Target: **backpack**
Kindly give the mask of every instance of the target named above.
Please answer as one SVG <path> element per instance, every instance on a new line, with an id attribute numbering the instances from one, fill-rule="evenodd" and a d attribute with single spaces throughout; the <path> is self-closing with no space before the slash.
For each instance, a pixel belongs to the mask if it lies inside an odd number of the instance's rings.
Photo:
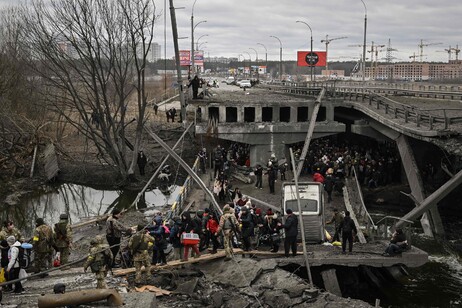
<path id="1" fill-rule="evenodd" d="M 25 269 L 29 268 L 30 264 L 31 264 L 30 249 L 27 249 L 21 246 L 17 247 L 19 252 L 16 260 L 18 262 L 19 266 L 21 269 Z"/>

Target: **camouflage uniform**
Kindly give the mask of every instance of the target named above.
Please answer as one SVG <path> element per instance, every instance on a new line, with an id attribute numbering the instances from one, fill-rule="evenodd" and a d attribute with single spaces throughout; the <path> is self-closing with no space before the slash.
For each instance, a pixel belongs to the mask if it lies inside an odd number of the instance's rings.
<path id="1" fill-rule="evenodd" d="M 50 226 L 44 224 L 43 219 L 40 218 L 35 221 L 37 226 L 34 232 L 33 239 L 34 256 L 36 272 L 41 272 L 42 270 L 46 270 L 51 263 L 52 257 L 53 236 L 53 232 Z"/>
<path id="2" fill-rule="evenodd" d="M 234 210 L 227 205 L 225 205 L 223 209 L 223 214 L 220 219 L 219 226 L 217 232 L 218 234 L 222 229 L 224 233 L 224 247 L 227 259 L 232 258 L 233 254 L 233 250 L 232 241 L 234 233 L 232 227 L 232 223 L 238 232 L 239 224 L 234 214 Z"/>
<path id="3" fill-rule="evenodd" d="M 105 278 L 107 274 L 108 268 L 107 262 L 111 262 L 112 258 L 112 254 L 110 250 L 108 245 L 102 244 L 103 240 L 99 235 L 90 241 L 91 246 L 88 258 L 87 259 L 84 264 L 84 270 L 86 271 L 89 266 L 93 274 L 94 272 L 96 277 L 97 283 L 97 289 L 107 289 Z"/>
<path id="4" fill-rule="evenodd" d="M 72 230 L 68 222 L 68 216 L 65 214 L 60 215 L 60 220 L 54 227 L 54 243 L 57 250 L 60 254 L 60 262 L 62 266 L 68 263 L 70 252 L 70 247 L 72 243 Z"/>
<path id="5" fill-rule="evenodd" d="M 130 239 L 128 246 L 133 256 L 134 265 L 136 270 L 135 283 L 140 284 L 146 282 L 148 275 L 150 272 L 151 259 L 149 255 L 148 250 L 154 243 L 154 238 L 148 234 L 142 233 L 138 233 L 133 236 Z"/>
<path id="6" fill-rule="evenodd" d="M 24 242 L 24 239 L 18 229 L 14 227 L 10 230 L 6 227 L 3 227 L 1 231 L 0 232 L 0 242 L 1 240 L 5 240 L 10 236 L 14 236 L 16 240 L 20 242 Z"/>

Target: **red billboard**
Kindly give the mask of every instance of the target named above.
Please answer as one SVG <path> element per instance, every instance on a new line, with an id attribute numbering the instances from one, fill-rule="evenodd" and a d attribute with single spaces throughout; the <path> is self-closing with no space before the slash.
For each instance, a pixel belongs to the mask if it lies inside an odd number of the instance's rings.
<path id="1" fill-rule="evenodd" d="M 189 50 L 180 50 L 179 52 L 180 62 L 180 66 L 189 66 L 191 65 L 190 52 Z"/>
<path id="2" fill-rule="evenodd" d="M 326 66 L 326 52 L 313 51 L 312 53 L 309 51 L 298 51 L 297 54 L 297 66 Z"/>

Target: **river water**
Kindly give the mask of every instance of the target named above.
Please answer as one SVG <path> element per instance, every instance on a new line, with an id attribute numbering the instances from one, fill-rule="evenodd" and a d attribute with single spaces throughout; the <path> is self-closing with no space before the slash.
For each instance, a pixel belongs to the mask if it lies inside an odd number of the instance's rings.
<path id="1" fill-rule="evenodd" d="M 4 222 L 7 218 L 13 220 L 16 226 L 21 230 L 25 231 L 26 236 L 30 236 L 35 228 L 35 219 L 39 217 L 44 218 L 45 222 L 50 225 L 59 221 L 60 214 L 65 213 L 69 215 L 71 223 L 76 223 L 87 218 L 102 215 L 111 212 L 114 208 L 123 209 L 129 207 L 137 196 L 138 192 L 134 191 L 120 190 L 99 190 L 83 186 L 71 184 L 64 184 L 57 187 L 47 187 L 45 192 L 42 191 L 28 198 L 23 199 L 19 204 L 13 206 L 9 206 L 4 210 L 0 212 L 0 220 Z M 174 185 L 169 188 L 169 194 L 164 193 L 158 189 L 149 190 L 144 193 L 137 205 L 141 209 L 147 209 L 146 214 L 148 215 L 156 206 L 160 209 L 165 206 L 173 204 L 180 191 L 181 186 Z"/>
<path id="2" fill-rule="evenodd" d="M 372 299 L 381 298 L 381 307 L 462 307 L 462 263 L 461 259 L 462 243 L 460 235 L 462 231 L 462 218 L 459 210 L 445 208 L 440 212 L 446 228 L 450 230 L 446 241 L 436 241 L 420 236 L 413 237 L 413 244 L 429 253 L 429 262 L 420 268 L 407 269 L 409 276 L 403 276 L 400 282 L 391 281 L 370 298 L 364 298 L 372 303 Z M 123 209 L 129 206 L 137 196 L 137 192 L 129 191 L 120 191 L 98 190 L 82 186 L 70 184 L 64 184 L 58 187 L 50 187 L 45 191 L 24 200 L 18 205 L 9 207 L 0 212 L 2 222 L 7 218 L 12 219 L 19 228 L 25 231 L 27 237 L 31 235 L 34 227 L 36 217 L 43 217 L 48 224 L 57 223 L 60 213 L 68 213 L 73 224 L 85 218 L 96 216 L 111 212 L 113 208 Z M 146 192 L 138 204 L 138 208 L 150 209 L 158 207 L 160 209 L 165 206 L 173 204 L 182 186 L 172 186 L 168 195 L 157 189 Z M 383 209 L 369 208 L 371 215 L 401 215 L 404 213 L 396 213 L 384 212 Z"/>

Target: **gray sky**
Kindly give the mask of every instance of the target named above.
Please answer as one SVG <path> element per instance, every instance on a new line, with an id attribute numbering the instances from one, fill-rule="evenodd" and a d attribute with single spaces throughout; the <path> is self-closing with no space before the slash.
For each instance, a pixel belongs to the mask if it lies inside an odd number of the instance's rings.
<path id="1" fill-rule="evenodd" d="M 358 59 L 362 53 L 362 47 L 351 45 L 362 45 L 363 39 L 365 8 L 360 0 L 288 1 L 278 0 L 196 0 L 194 8 L 194 24 L 206 20 L 195 28 L 195 41 L 202 35 L 208 35 L 200 39 L 206 55 L 236 57 L 242 53 L 247 60 L 251 56 L 253 62 L 257 54 L 251 48 L 257 49 L 259 59 L 265 59 L 265 49 L 257 42 L 266 45 L 269 60 L 279 60 L 279 41 L 269 36 L 277 36 L 282 42 L 284 60 L 295 60 L 297 50 L 310 50 L 310 32 L 307 26 L 295 21 L 300 20 L 309 24 L 313 32 L 313 51 L 325 51 L 325 44 L 320 42 L 328 34 L 329 38 L 348 37 L 344 39 L 334 40 L 329 44 L 329 53 L 328 57 L 330 61 L 342 61 Z M 462 0 L 364 0 L 367 8 L 367 46 L 373 41 L 377 45 L 387 45 L 390 38 L 392 48 L 398 50 L 393 52 L 396 61 L 410 61 L 409 55 L 420 55 L 419 41 L 424 40 L 424 44 L 436 44 L 423 47 L 424 61 L 448 61 L 448 53 L 443 50 L 459 45 L 462 50 L 462 38 L 460 32 L 462 28 Z M 173 0 L 175 8 L 185 7 L 176 11 L 176 15 L 179 37 L 188 37 L 179 41 L 180 49 L 191 49 L 191 16 L 194 0 Z M 167 57 L 172 57 L 174 52 L 173 47 L 169 3 L 165 0 L 155 0 L 157 11 L 160 16 L 157 26 L 155 39 L 161 46 L 164 53 L 164 4 L 167 3 Z M 17 1 L 13 0 L 0 0 L 0 7 Z M 379 58 L 385 58 L 385 47 L 379 54 Z M 455 59 L 454 52 L 451 59 Z"/>

